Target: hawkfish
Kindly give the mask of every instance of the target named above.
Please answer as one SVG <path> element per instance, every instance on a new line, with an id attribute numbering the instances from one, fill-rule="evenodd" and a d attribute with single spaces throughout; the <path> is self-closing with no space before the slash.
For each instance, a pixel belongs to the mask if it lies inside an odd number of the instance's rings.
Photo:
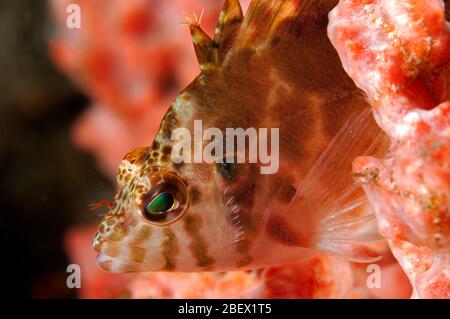
<path id="1" fill-rule="evenodd" d="M 166 271 L 196 272 L 253 269 L 275 265 L 317 254 L 327 254 L 358 262 L 371 262 L 378 258 L 374 245 L 380 241 L 374 215 L 351 171 L 352 160 L 357 156 L 384 153 L 387 141 L 374 121 L 365 97 L 346 74 L 326 34 L 328 12 L 336 5 L 337 0 L 253 0 L 245 16 L 238 0 L 225 0 L 213 38 L 204 32 L 198 23 L 192 21 L 189 25 L 201 72 L 187 88 L 182 91 L 170 107 L 151 146 L 135 149 L 125 156 L 119 166 L 117 178 L 118 187 L 115 199 L 104 216 L 93 240 L 93 247 L 98 252 L 97 263 L 102 270 L 114 272 Z M 278 168 L 269 174 L 262 173 L 263 161 L 236 161 L 239 156 L 249 157 L 250 144 L 215 153 L 217 161 L 180 161 L 174 154 L 179 142 L 173 135 L 179 128 L 194 132 L 196 121 L 201 121 L 203 129 L 211 128 L 224 132 L 229 128 L 276 128 L 278 132 L 278 149 L 271 147 L 271 152 L 278 151 Z M 185 142 L 191 146 L 186 152 L 194 152 L 194 142 Z M 211 142 L 212 138 L 201 139 L 203 146 Z"/>

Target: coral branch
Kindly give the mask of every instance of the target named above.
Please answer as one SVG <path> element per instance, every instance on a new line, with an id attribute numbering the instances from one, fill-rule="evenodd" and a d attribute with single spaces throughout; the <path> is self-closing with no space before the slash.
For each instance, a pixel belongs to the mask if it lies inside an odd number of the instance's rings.
<path id="1" fill-rule="evenodd" d="M 450 30 L 445 18 L 444 4 L 441 0 L 425 1 L 341 0 L 338 6 L 330 13 L 329 36 L 340 56 L 345 69 L 359 87 L 364 90 L 372 104 L 377 122 L 391 138 L 392 144 L 388 156 L 381 160 L 368 157 L 357 158 L 353 164 L 355 174 L 361 182 L 377 215 L 380 233 L 387 238 L 394 254 L 407 274 L 414 288 L 413 297 L 428 298 L 450 298 L 450 111 L 449 95 L 445 88 L 449 80 Z"/>

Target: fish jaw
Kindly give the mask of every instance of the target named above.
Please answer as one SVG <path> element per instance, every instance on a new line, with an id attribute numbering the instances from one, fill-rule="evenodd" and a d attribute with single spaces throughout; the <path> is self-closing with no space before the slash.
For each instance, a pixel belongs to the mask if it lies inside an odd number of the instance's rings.
<path id="1" fill-rule="evenodd" d="M 164 265 L 162 256 L 156 248 L 160 244 L 154 240 L 152 248 L 147 242 L 152 232 L 152 228 L 146 225 L 134 218 L 128 212 L 128 216 L 109 214 L 104 217 L 96 234 L 93 240 L 93 248 L 98 253 L 97 260 L 97 266 L 104 271 L 113 272 L 129 272 L 149 270 L 160 270 Z"/>

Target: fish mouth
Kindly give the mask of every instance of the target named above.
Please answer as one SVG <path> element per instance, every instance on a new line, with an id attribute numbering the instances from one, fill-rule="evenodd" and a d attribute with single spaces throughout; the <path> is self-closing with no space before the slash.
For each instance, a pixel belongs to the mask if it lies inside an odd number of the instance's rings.
<path id="1" fill-rule="evenodd" d="M 94 250 L 98 253 L 96 259 L 96 263 L 97 267 L 104 271 L 109 272 L 114 272 L 113 270 L 116 258 L 110 254 L 107 253 L 107 243 L 102 237 L 101 233 L 97 232 L 93 239 L 92 246 Z"/>
<path id="2" fill-rule="evenodd" d="M 135 263 L 124 258 L 120 256 L 112 255 L 110 249 L 106 249 L 99 252 L 96 258 L 96 263 L 97 267 L 106 272 L 117 273 L 135 272 L 140 271 L 140 265 L 136 264 Z"/>
<path id="3" fill-rule="evenodd" d="M 112 269 L 116 267 L 112 267 L 115 263 L 115 258 L 107 255 L 105 253 L 99 252 L 96 259 L 96 263 L 97 267 L 106 272 L 117 272 Z"/>
<path id="4" fill-rule="evenodd" d="M 93 249 L 97 252 L 96 263 L 97 267 L 106 272 L 119 273 L 143 271 L 142 270 L 144 259 L 143 248 L 135 245 L 130 245 L 123 242 L 107 240 L 109 238 L 104 238 L 101 234 L 97 234 L 93 240 Z"/>
<path id="5" fill-rule="evenodd" d="M 104 238 L 100 232 L 97 232 L 93 239 L 92 245 L 94 250 L 98 253 L 96 259 L 96 263 L 97 267 L 104 271 L 109 272 L 123 272 L 120 265 L 119 260 L 120 246 L 118 242 L 111 242 Z"/>

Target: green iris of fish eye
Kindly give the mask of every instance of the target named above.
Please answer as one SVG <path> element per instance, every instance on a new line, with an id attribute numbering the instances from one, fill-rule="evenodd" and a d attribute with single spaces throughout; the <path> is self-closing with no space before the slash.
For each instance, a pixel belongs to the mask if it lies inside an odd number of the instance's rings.
<path id="1" fill-rule="evenodd" d="M 151 214 L 155 214 L 165 212 L 171 209 L 174 203 L 174 196 L 170 193 L 166 192 L 160 194 L 149 203 L 146 208 L 147 212 Z"/>

